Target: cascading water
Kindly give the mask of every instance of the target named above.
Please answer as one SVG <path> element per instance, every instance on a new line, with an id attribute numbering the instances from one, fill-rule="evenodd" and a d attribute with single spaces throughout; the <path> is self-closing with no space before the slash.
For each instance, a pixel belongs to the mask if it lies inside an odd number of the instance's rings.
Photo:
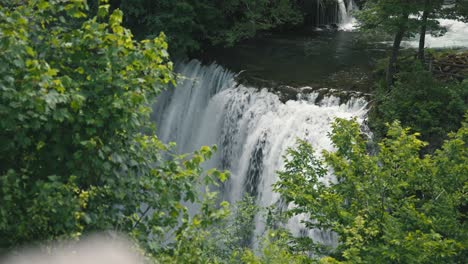
<path id="1" fill-rule="evenodd" d="M 261 206 L 268 206 L 278 201 L 279 195 L 272 190 L 272 185 L 277 179 L 276 171 L 283 167 L 283 159 L 286 149 L 294 145 L 297 138 L 306 139 L 318 151 L 324 149 L 331 150 L 332 146 L 327 134 L 331 131 L 330 124 L 335 117 L 350 118 L 355 116 L 361 121 L 366 112 L 366 101 L 361 98 L 353 98 L 342 104 L 339 98 L 332 96 L 325 97 L 319 104 L 314 104 L 319 93 L 313 93 L 300 100 L 282 103 L 278 96 L 264 89 L 260 90 L 239 85 L 235 81 L 234 74 L 217 65 L 203 66 L 197 60 L 178 66 L 177 71 L 186 78 L 179 82 L 177 88 L 165 92 L 159 99 L 155 107 L 155 118 L 159 128 L 158 135 L 165 142 L 174 141 L 178 143 L 178 150 L 182 152 L 190 152 L 203 145 L 217 144 L 218 151 L 206 166 L 231 170 L 231 177 L 222 189 L 223 198 L 231 202 L 239 201 L 246 193 L 255 196 L 257 204 Z M 298 217 L 289 221 L 288 226 L 294 235 L 305 234 Z M 331 238 L 324 237 L 324 233 L 311 231 L 308 235 L 326 243 L 330 243 Z M 265 229 L 261 217 L 256 217 L 256 235 Z"/>
<path id="2" fill-rule="evenodd" d="M 353 12 L 357 9 L 357 6 L 354 0 L 347 0 L 345 4 L 345 0 L 338 0 L 339 18 L 339 29 L 342 30 L 346 31 L 350 31 L 354 29 L 356 24 L 356 20 L 353 16 Z"/>
<path id="3" fill-rule="evenodd" d="M 305 20 L 306 24 L 311 24 L 318 28 L 324 26 L 337 25 L 340 30 L 352 30 L 355 20 L 352 16 L 353 11 L 358 8 L 354 0 L 338 0 L 334 1 L 316 0 L 311 1 L 303 1 L 302 7 L 305 11 L 306 15 Z"/>
<path id="4" fill-rule="evenodd" d="M 338 0 L 339 19 L 339 22 L 342 23 L 346 23 L 348 19 L 349 19 L 347 10 L 346 5 L 344 0 Z"/>
<path id="5" fill-rule="evenodd" d="M 468 48 L 468 23 L 463 23 L 465 22 L 449 19 L 438 19 L 440 26 L 446 29 L 446 33 L 441 36 L 433 36 L 430 31 L 426 33 L 426 48 L 457 48 L 461 47 Z M 416 48 L 419 46 L 419 36 L 406 41 L 403 41 L 402 45 L 405 47 L 409 47 Z"/>

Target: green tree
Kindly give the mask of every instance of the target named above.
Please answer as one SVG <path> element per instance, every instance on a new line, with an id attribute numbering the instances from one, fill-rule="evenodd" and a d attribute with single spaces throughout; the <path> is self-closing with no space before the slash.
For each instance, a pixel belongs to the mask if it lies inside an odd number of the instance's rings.
<path id="1" fill-rule="evenodd" d="M 428 30 L 431 34 L 440 35 L 445 33 L 445 29 L 439 26 L 438 18 L 447 18 L 461 20 L 467 20 L 468 2 L 455 0 L 452 7 L 443 6 L 444 1 L 434 0 L 420 0 L 412 1 L 410 5 L 406 4 L 407 9 L 406 13 L 412 14 L 403 25 L 405 33 L 400 36 L 412 36 L 419 31 L 419 47 L 417 55 L 419 63 L 411 59 L 413 51 L 406 51 L 407 57 L 398 60 L 399 47 L 402 40 L 397 40 L 392 49 L 392 54 L 385 66 L 383 61 L 376 72 L 386 81 L 384 85 L 378 84 L 375 93 L 375 103 L 370 112 L 370 125 L 379 139 L 385 135 L 387 128 L 386 123 L 397 119 L 401 121 L 403 126 L 407 126 L 420 133 L 422 139 L 429 142 L 428 146 L 423 149 L 423 153 L 432 152 L 441 146 L 448 133 L 458 129 L 466 109 L 467 96 L 466 83 L 461 75 L 433 76 L 431 67 L 427 67 L 425 60 L 425 37 Z M 369 1 L 360 15 L 363 30 L 382 30 L 389 32 L 391 21 L 379 23 L 377 11 L 385 8 L 385 14 L 395 13 L 391 16 L 396 19 L 397 15 L 402 9 L 391 9 L 391 1 Z M 432 57 L 441 58 L 445 52 L 439 52 L 431 51 Z M 448 54 L 464 56 L 463 51 L 453 51 Z M 384 6 L 385 2 L 388 6 Z"/>
<path id="2" fill-rule="evenodd" d="M 455 0 L 451 7 L 445 6 L 443 0 L 416 0 L 412 1 L 406 0 L 369 0 L 365 2 L 362 11 L 358 12 L 358 18 L 360 22 L 360 28 L 364 31 L 383 31 L 393 36 L 393 43 L 390 56 L 388 61 L 385 82 L 388 90 L 394 84 L 394 76 L 397 72 L 397 68 L 398 58 L 402 40 L 406 37 L 414 37 L 416 33 L 419 33 L 419 44 L 417 56 L 424 64 L 425 48 L 425 37 L 428 30 L 430 29 L 432 33 L 439 35 L 445 33 L 444 29 L 439 26 L 438 18 L 448 18 L 466 21 L 468 17 L 468 2 L 464 0 Z"/>
<path id="3" fill-rule="evenodd" d="M 450 5 L 443 7 L 445 8 L 441 10 L 442 15 L 443 15 L 447 18 L 452 19 L 456 19 L 461 21 L 468 22 L 468 1 L 464 0 L 452 0 L 450 4 Z"/>
<path id="4" fill-rule="evenodd" d="M 453 81 L 449 82 L 436 79 L 431 72 L 427 71 L 419 61 L 414 61 L 407 63 L 401 63 L 400 67 L 400 71 L 396 76 L 396 80 L 391 92 L 383 88 L 378 88 L 375 92 L 376 103 L 369 113 L 370 125 L 377 138 L 382 138 L 386 133 L 388 127 L 384 124 L 396 120 L 400 120 L 403 126 L 411 127 L 414 131 L 420 133 L 423 140 L 429 143 L 422 151 L 426 153 L 431 153 L 436 149 L 441 147 L 449 132 L 455 131 L 459 129 L 464 114 L 468 109 L 467 101 L 468 101 L 467 81 L 463 82 Z"/>
<path id="5" fill-rule="evenodd" d="M 189 54 L 211 45 L 232 45 L 244 39 L 253 37 L 259 31 L 268 30 L 289 24 L 296 24 L 302 21 L 302 16 L 293 0 L 261 0 L 257 1 L 245 0 L 214 1 L 208 0 L 186 0 L 178 1 L 166 0 L 162 1 L 140 0 L 123 0 L 119 3 L 115 3 L 115 7 L 121 8 L 126 14 L 125 23 L 139 35 L 144 37 L 157 35 L 162 31 L 167 33 L 172 55 L 180 55 Z"/>
<path id="6" fill-rule="evenodd" d="M 419 34 L 420 34 L 419 41 L 418 53 L 418 57 L 424 64 L 425 54 L 425 39 L 428 26 L 429 21 L 430 23 L 429 17 L 436 12 L 436 10 L 440 9 L 442 6 L 444 1 L 440 0 L 424 0 L 423 8 L 422 9 L 421 24 Z"/>
<path id="7" fill-rule="evenodd" d="M 179 157 L 172 154 L 171 147 L 162 144 L 154 134 L 154 128 L 150 121 L 151 104 L 160 91 L 172 82 L 172 64 L 169 60 L 164 34 L 151 40 L 135 41 L 130 31 L 121 25 L 123 17 L 120 9 L 108 13 L 109 5 L 104 2 L 98 8 L 98 16 L 87 19 L 85 0 L 32 0 L 3 3 L 0 7 L 0 238 L 0 248 L 10 248 L 27 242 L 79 237 L 82 233 L 99 230 L 113 230 L 125 232 L 139 240 L 146 249 L 155 252 L 164 242 L 166 230 L 177 230 L 183 218 L 185 222 L 196 221 L 190 217 L 182 201 L 196 202 L 199 198 L 197 186 L 217 177 L 225 180 L 226 174 L 211 169 L 203 179 L 200 163 L 212 155 L 212 149 L 205 147 L 191 155 Z"/>
<path id="8" fill-rule="evenodd" d="M 425 49 L 425 38 L 428 28 L 438 34 L 445 34 L 444 29 L 439 27 L 439 23 L 435 18 L 446 18 L 458 20 L 463 21 L 468 21 L 468 1 L 462 0 L 453 0 L 450 6 L 444 5 L 446 1 L 440 0 L 424 0 L 422 4 L 420 9 L 422 13 L 420 21 L 419 42 L 418 54 L 418 58 L 424 63 Z"/>
<path id="9" fill-rule="evenodd" d="M 336 148 L 334 152 L 323 151 L 323 160 L 317 159 L 311 145 L 301 141 L 296 149 L 290 149 L 286 161 L 285 170 L 279 172 L 280 181 L 276 184 L 276 189 L 286 201 L 297 205 L 288 213 L 292 215 L 306 213 L 311 220 L 305 222 L 306 227 L 332 231 L 339 235 L 339 242 L 336 248 L 326 251 L 312 252 L 322 257 L 322 263 L 462 263 L 467 257 L 467 228 L 466 223 L 468 152 L 466 147 L 468 138 L 468 123 L 463 123 L 463 127 L 456 133 L 451 134 L 449 140 L 433 155 L 420 157 L 419 150 L 426 144 L 418 139 L 416 134 L 410 134 L 396 122 L 390 126 L 387 138 L 380 143 L 377 155 L 368 154 L 365 141 L 360 133 L 359 126 L 356 122 L 339 119 L 333 124 L 331 139 Z M 336 181 L 324 182 L 328 166 L 336 177 Z M 308 248 L 317 248 L 312 241 Z"/>
<path id="10" fill-rule="evenodd" d="M 363 10 L 358 13 L 358 17 L 361 30 L 370 31 L 382 31 L 394 36 L 391 52 L 388 62 L 386 76 L 386 84 L 389 89 L 393 83 L 393 78 L 396 71 L 397 64 L 401 43 L 404 37 L 410 35 L 414 35 L 418 27 L 418 19 L 410 16 L 412 14 L 417 14 L 421 9 L 421 1 L 397 0 L 366 0 Z"/>

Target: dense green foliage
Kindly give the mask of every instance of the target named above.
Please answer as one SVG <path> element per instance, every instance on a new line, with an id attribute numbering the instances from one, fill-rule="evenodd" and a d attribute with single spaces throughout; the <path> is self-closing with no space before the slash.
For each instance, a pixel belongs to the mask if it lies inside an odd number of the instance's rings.
<path id="1" fill-rule="evenodd" d="M 388 0 L 369 0 L 366 1 L 363 9 L 358 14 L 359 21 L 361 24 L 361 28 L 367 30 L 378 30 L 387 31 L 392 34 L 396 33 L 402 25 L 407 26 L 408 22 L 406 17 L 402 17 L 401 15 L 408 14 L 412 14 L 418 12 L 421 8 L 421 1 Z M 418 24 L 415 22 L 419 19 L 415 17 L 410 20 L 413 24 Z"/>
<path id="2" fill-rule="evenodd" d="M 171 157 L 169 147 L 162 144 L 155 135 L 149 120 L 150 109 L 149 104 L 154 98 L 172 79 L 172 65 L 169 60 L 163 35 L 154 39 L 137 42 L 133 40 L 130 31 L 121 26 L 122 12 L 116 9 L 109 17 L 106 4 L 99 8 L 99 17 L 86 19 L 84 1 L 41 1 L 28 1 L 27 5 L 0 7 L 0 162 L 0 247 L 9 248 L 27 242 L 77 237 L 86 232 L 108 229 L 125 232 L 140 240 L 147 250 L 156 250 L 167 230 L 178 226 L 180 220 L 189 218 L 181 201 L 195 201 L 200 197 L 196 194 L 201 177 L 200 163 L 212 154 L 207 146 L 189 158 Z M 219 216 L 216 212 L 207 210 L 196 223 L 213 220 Z M 226 174 L 211 170 L 205 180 L 218 176 L 224 179 Z M 169 157 L 165 162 L 160 158 L 163 154 Z"/>
<path id="3" fill-rule="evenodd" d="M 390 123 L 394 120 L 400 120 L 403 126 L 410 127 L 416 132 L 420 133 L 423 140 L 431 143 L 425 150 L 431 152 L 440 147 L 449 132 L 458 130 L 464 114 L 468 109 L 468 85 L 467 81 L 462 82 L 456 81 L 438 80 L 417 61 L 401 63 L 402 67 L 396 77 L 396 81 L 394 87 L 389 92 L 381 86 L 376 90 L 375 95 L 376 100 L 370 115 L 370 123 L 371 127 L 379 139 L 386 134 L 387 128 L 386 123 Z"/>
<path id="4" fill-rule="evenodd" d="M 226 179 L 227 174 L 216 170 L 202 171 L 200 164 L 213 154 L 207 146 L 190 155 L 174 156 L 170 147 L 161 143 L 155 135 L 149 120 L 150 102 L 172 79 L 172 65 L 169 60 L 163 35 L 152 40 L 134 41 L 130 32 L 121 26 L 122 14 L 118 9 L 108 15 L 108 5 L 100 5 L 97 17 L 87 19 L 85 1 L 47 1 L 37 0 L 24 5 L 7 4 L 0 6 L 0 71 L 1 81 L 0 112 L 2 117 L 0 124 L 0 249 L 11 249 L 28 243 L 65 239 L 78 239 L 84 234 L 95 231 L 110 230 L 125 233 L 137 241 L 151 261 L 166 263 L 223 263 L 234 262 L 257 263 L 285 263 L 305 256 L 294 256 L 287 250 L 285 237 L 282 232 L 271 233 L 259 249 L 263 251 L 256 255 L 250 250 L 252 219 L 258 210 L 249 198 L 239 206 L 230 217 L 227 203 L 217 204 L 216 194 L 207 189 L 202 194 L 198 192 L 202 186 L 212 186 Z M 190 215 L 183 202 L 196 203 L 200 209 L 198 213 Z"/>
<path id="5" fill-rule="evenodd" d="M 253 220 L 256 214 L 263 214 L 268 212 L 256 206 L 254 198 L 247 196 L 231 208 L 231 213 L 222 221 L 212 222 L 208 225 L 195 227 L 193 225 L 185 229 L 177 239 L 174 247 L 170 250 L 156 256 L 157 260 L 163 263 L 243 263 L 256 264 L 309 263 L 311 260 L 304 254 L 299 254 L 290 250 L 289 236 L 285 230 L 276 228 L 265 230 L 265 235 L 256 238 L 259 240 L 257 250 L 252 250 L 254 241 L 252 236 L 254 224 Z"/>
<path id="6" fill-rule="evenodd" d="M 323 161 L 316 158 L 314 151 L 308 143 L 300 142 L 297 149 L 290 149 L 285 170 L 279 173 L 280 180 L 276 185 L 276 189 L 286 201 L 297 205 L 288 213 L 292 215 L 305 213 L 312 219 L 305 223 L 307 227 L 333 231 L 340 237 L 338 247 L 329 249 L 315 246 L 313 241 L 306 240 L 305 248 L 314 249 L 313 253 L 323 256 L 321 263 L 461 263 L 468 257 L 467 243 L 468 233 L 466 218 L 468 170 L 468 124 L 464 123 L 462 128 L 455 134 L 451 134 L 449 140 L 433 155 L 420 157 L 419 150 L 426 144 L 419 140 L 416 134 L 410 134 L 396 122 L 389 127 L 388 137 L 379 144 L 379 149 L 377 155 L 369 155 L 363 138 L 356 122 L 339 119 L 334 123 L 331 138 L 336 148 L 336 152 L 323 152 Z M 326 167 L 330 167 L 336 177 L 336 181 L 327 182 L 325 177 L 327 172 Z"/>
<path id="7" fill-rule="evenodd" d="M 122 0 L 116 7 L 121 8 L 126 15 L 125 23 L 139 36 L 157 35 L 163 31 L 168 35 L 168 39 L 171 49 L 171 54 L 184 54 L 199 50 L 204 45 L 231 45 L 243 39 L 253 37 L 258 31 L 267 30 L 290 24 L 296 24 L 302 21 L 302 16 L 294 0 L 261 0 L 257 1 L 243 0 L 218 1 L 202 0 L 186 0 L 180 1 L 166 0 L 162 1 L 140 0 Z"/>

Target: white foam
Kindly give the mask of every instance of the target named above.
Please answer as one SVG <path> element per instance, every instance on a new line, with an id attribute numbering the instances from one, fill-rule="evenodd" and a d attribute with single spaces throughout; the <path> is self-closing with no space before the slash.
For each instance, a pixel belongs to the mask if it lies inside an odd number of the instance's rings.
<path id="1" fill-rule="evenodd" d="M 344 0 L 339 0 L 338 3 L 339 10 L 340 20 L 338 27 L 339 31 L 353 31 L 357 29 L 357 23 L 358 25 L 357 19 L 353 16 L 353 12 L 359 9 L 358 8 L 358 7 L 354 1 L 355 0 L 348 0 L 346 6 Z"/>
<path id="2" fill-rule="evenodd" d="M 446 28 L 447 32 L 442 36 L 438 37 L 436 36 L 432 36 L 429 32 L 426 35 L 425 47 L 430 48 L 449 48 L 464 47 L 468 47 L 468 24 L 460 21 L 448 19 L 438 19 L 441 26 Z M 408 47 L 417 48 L 419 45 L 419 36 L 407 41 L 403 41 L 402 44 L 403 47 Z"/>

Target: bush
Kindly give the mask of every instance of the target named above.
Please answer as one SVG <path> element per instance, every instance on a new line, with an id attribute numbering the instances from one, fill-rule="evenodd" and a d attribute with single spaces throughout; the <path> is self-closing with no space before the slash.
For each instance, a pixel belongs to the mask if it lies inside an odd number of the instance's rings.
<path id="1" fill-rule="evenodd" d="M 397 81 L 390 91 L 387 90 L 381 86 L 375 91 L 376 100 L 373 108 L 370 114 L 370 126 L 379 138 L 386 134 L 387 123 L 391 123 L 395 120 L 399 120 L 403 126 L 412 128 L 415 132 L 419 132 L 423 140 L 429 142 L 429 146 L 425 150 L 425 152 L 432 152 L 437 148 L 441 146 L 448 133 L 452 131 L 456 131 L 460 126 L 464 114 L 468 109 L 468 94 L 467 83 L 441 81 L 436 79 L 417 62 L 403 67 L 397 75 Z"/>
<path id="2" fill-rule="evenodd" d="M 87 19 L 86 14 L 86 1 L 38 0 L 20 4 L 13 2 L 0 6 L 0 125 L 0 248 L 11 248 L 28 242 L 80 237 L 82 233 L 100 230 L 112 230 L 124 232 L 139 240 L 146 249 L 153 253 L 162 246 L 165 232 L 180 226 L 180 219 L 188 219 L 187 209 L 180 202 L 198 200 L 197 191 L 202 180 L 200 164 L 212 154 L 211 148 L 205 147 L 190 156 L 180 157 L 172 155 L 170 147 L 161 143 L 156 136 L 149 118 L 151 110 L 150 106 L 156 95 L 172 81 L 172 63 L 168 60 L 167 45 L 163 34 L 151 40 L 134 41 L 130 31 L 122 26 L 122 12 L 116 9 L 109 15 L 109 5 L 100 5 L 97 17 Z M 224 179 L 227 175 L 211 170 L 206 180 L 218 177 Z"/>

